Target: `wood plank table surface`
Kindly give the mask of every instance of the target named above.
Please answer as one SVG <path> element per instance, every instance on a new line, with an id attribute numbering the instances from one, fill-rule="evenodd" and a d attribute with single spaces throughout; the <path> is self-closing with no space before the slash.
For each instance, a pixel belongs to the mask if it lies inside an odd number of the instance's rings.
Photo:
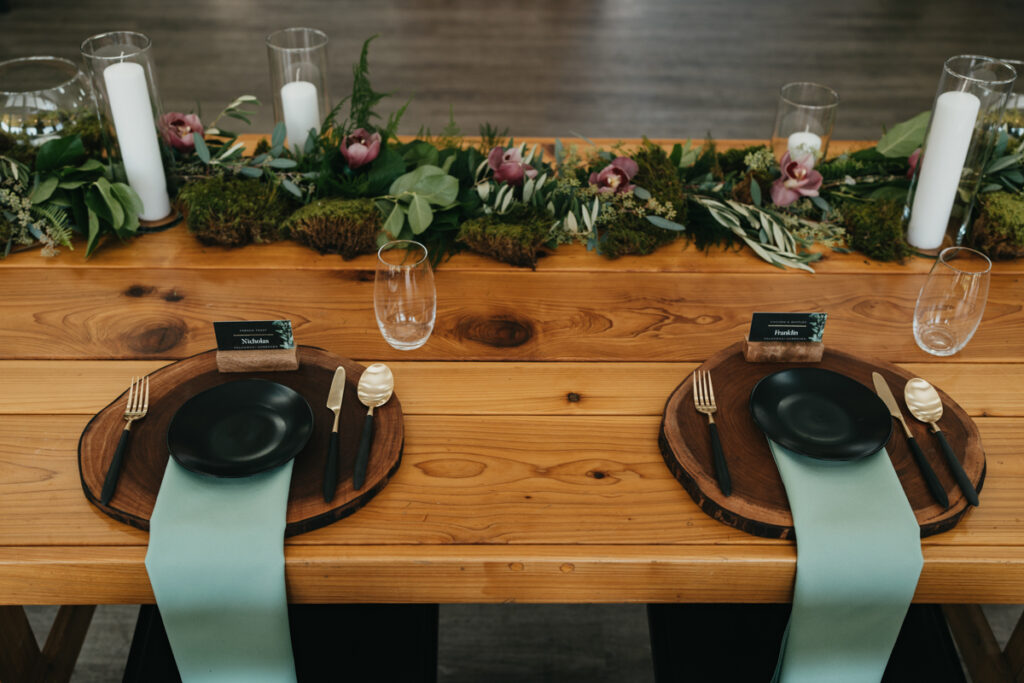
<path id="1" fill-rule="evenodd" d="M 297 340 L 364 363 L 383 361 L 392 366 L 406 419 L 405 460 L 387 488 L 358 513 L 329 527 L 288 539 L 285 549 L 288 596 L 293 603 L 418 602 L 469 603 L 789 602 L 797 559 L 793 542 L 756 538 L 712 520 L 698 509 L 662 463 L 657 441 L 661 411 L 670 392 L 707 356 L 743 338 L 753 310 L 827 311 L 826 343 L 836 349 L 893 362 L 943 388 L 978 422 L 989 467 L 980 504 L 954 529 L 923 541 L 925 564 L 914 601 L 928 603 L 1024 603 L 1024 261 L 995 264 L 984 322 L 964 352 L 942 360 L 918 350 L 910 330 L 915 298 L 932 262 L 918 257 L 903 265 L 876 263 L 861 255 L 828 254 L 812 274 L 774 269 L 746 251 L 701 252 L 681 241 L 648 256 L 609 260 L 571 245 L 541 259 L 536 271 L 514 268 L 471 253 L 459 254 L 436 270 L 438 320 L 430 341 L 418 351 L 396 352 L 383 341 L 373 318 L 373 255 L 347 261 L 288 242 L 230 250 L 201 246 L 182 226 L 123 245 L 109 244 L 87 261 L 80 248 L 48 260 L 35 251 L 14 254 L 0 265 L 0 604 L 0 638 L 20 633 L 20 604 L 150 603 L 154 600 L 143 563 L 148 535 L 100 514 L 82 494 L 76 463 L 77 439 L 91 416 L 124 391 L 130 378 L 215 346 L 211 321 L 227 319 L 291 319 Z"/>

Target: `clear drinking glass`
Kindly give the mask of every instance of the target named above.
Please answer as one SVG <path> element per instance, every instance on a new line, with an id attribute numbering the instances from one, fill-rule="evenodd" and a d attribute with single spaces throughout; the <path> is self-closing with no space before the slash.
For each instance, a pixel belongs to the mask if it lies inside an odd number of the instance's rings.
<path id="1" fill-rule="evenodd" d="M 826 86 L 809 82 L 795 82 L 784 85 L 780 90 L 775 123 L 771 141 L 772 151 L 779 162 L 788 151 L 792 160 L 802 161 L 810 159 L 813 165 L 825 157 L 836 119 L 839 97 L 835 90 Z"/>
<path id="2" fill-rule="evenodd" d="M 407 240 L 387 242 L 378 250 L 378 264 L 375 277 L 374 304 L 377 323 L 382 335 L 389 345 L 398 350 L 412 350 L 423 346 L 431 334 L 434 326 L 436 310 L 436 295 L 434 281 L 426 247 L 418 242 Z"/>
<path id="3" fill-rule="evenodd" d="M 983 253 L 964 247 L 948 247 L 941 252 L 918 296 L 913 323 L 915 341 L 921 349 L 936 356 L 950 356 L 960 351 L 973 336 L 983 316 L 990 282 L 991 261 Z"/>

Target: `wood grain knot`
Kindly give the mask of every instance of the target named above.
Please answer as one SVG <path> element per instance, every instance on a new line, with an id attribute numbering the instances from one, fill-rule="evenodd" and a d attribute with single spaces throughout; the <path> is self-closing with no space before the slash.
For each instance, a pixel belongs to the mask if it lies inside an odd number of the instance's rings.
<path id="1" fill-rule="evenodd" d="M 569 573 L 574 572 L 575 568 L 574 564 L 570 563 L 563 563 L 560 567 L 560 571 L 564 573 Z"/>
<path id="2" fill-rule="evenodd" d="M 535 333 L 533 323 L 528 320 L 519 319 L 511 316 L 499 316 L 487 318 L 468 317 L 458 323 L 455 330 L 458 337 L 501 349 L 521 346 L 531 340 Z"/>
<path id="3" fill-rule="evenodd" d="M 603 479 L 606 475 L 605 473 L 597 470 L 594 470 L 587 472 L 587 476 L 597 479 Z"/>
<path id="4" fill-rule="evenodd" d="M 143 354 L 153 354 L 162 353 L 174 348 L 184 339 L 187 331 L 186 325 L 181 320 L 173 319 L 166 319 L 142 324 L 140 327 L 126 334 L 126 344 L 133 351 Z"/>
<path id="5" fill-rule="evenodd" d="M 165 301 L 172 302 L 177 302 L 182 300 L 186 297 L 182 294 L 179 294 L 176 289 L 172 289 L 172 290 L 166 293 L 163 298 Z"/>
<path id="6" fill-rule="evenodd" d="M 153 293 L 155 291 L 155 287 L 135 284 L 125 289 L 122 295 L 133 298 L 141 298 Z"/>
<path id="7" fill-rule="evenodd" d="M 428 476 L 442 478 L 458 479 L 475 477 L 480 475 L 487 469 L 484 463 L 462 459 L 449 458 L 424 461 L 415 466 Z"/>
<path id="8" fill-rule="evenodd" d="M 520 562 L 513 562 L 508 564 L 508 568 L 512 571 L 520 572 L 524 570 L 524 564 Z"/>
<path id="9" fill-rule="evenodd" d="M 375 271 L 371 270 L 359 270 L 355 271 L 354 278 L 356 281 L 363 282 L 373 282 L 375 279 Z"/>
<path id="10" fill-rule="evenodd" d="M 567 395 L 567 400 L 572 403 L 576 403 L 580 402 L 581 398 L 581 394 L 574 392 L 569 392 Z"/>

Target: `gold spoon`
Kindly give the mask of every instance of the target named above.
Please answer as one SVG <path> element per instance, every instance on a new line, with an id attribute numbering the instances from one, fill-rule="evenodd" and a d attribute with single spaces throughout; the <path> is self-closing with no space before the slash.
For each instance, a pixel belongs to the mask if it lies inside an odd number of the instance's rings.
<path id="1" fill-rule="evenodd" d="M 941 419 L 943 412 L 942 402 L 935 388 L 926 380 L 919 378 L 913 378 L 907 382 L 904 393 L 906 403 L 912 415 L 920 421 L 928 424 L 932 427 L 933 433 L 939 441 L 942 451 L 959 486 L 969 504 L 977 506 L 979 502 L 977 492 L 968 477 L 937 423 Z"/>
<path id="2" fill-rule="evenodd" d="M 360 401 L 368 407 L 355 464 L 353 479 L 354 489 L 359 490 L 364 485 L 373 431 L 373 410 L 387 402 L 392 395 L 394 384 L 393 374 L 389 367 L 383 364 L 378 363 L 370 366 L 363 372 L 357 386 L 357 395 Z"/>

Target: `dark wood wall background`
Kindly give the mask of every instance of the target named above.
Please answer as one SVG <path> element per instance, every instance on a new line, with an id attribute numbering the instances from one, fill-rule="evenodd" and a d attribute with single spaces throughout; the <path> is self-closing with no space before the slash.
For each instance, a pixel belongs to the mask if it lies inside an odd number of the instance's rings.
<path id="1" fill-rule="evenodd" d="M 396 0 L 354 2 L 350 0 L 105 0 L 6 0 L 12 11 L 0 15 L 0 59 L 41 53 L 77 58 L 80 41 L 94 33 L 117 29 L 138 30 L 152 37 L 164 110 L 192 111 L 198 103 L 208 118 L 237 94 L 253 93 L 266 103 L 253 128 L 263 131 L 272 125 L 265 36 L 277 28 L 306 25 L 322 29 L 330 36 L 330 96 L 337 100 L 351 88 L 351 66 L 365 37 L 380 33 L 370 55 L 376 89 L 395 92 L 394 106 L 413 98 L 401 132 L 414 133 L 423 125 L 440 131 L 452 106 L 463 132 L 474 133 L 485 120 L 519 135 L 618 137 L 766 137 L 770 134 L 778 88 L 787 81 L 814 80 L 834 87 L 841 95 L 836 138 L 876 138 L 884 127 L 930 107 L 944 58 L 957 54 L 982 54 L 1003 58 L 1024 58 L 1024 1 L 998 0 L 978 3 L 965 0 L 594 0 L 487 2 L 463 0 Z"/>

